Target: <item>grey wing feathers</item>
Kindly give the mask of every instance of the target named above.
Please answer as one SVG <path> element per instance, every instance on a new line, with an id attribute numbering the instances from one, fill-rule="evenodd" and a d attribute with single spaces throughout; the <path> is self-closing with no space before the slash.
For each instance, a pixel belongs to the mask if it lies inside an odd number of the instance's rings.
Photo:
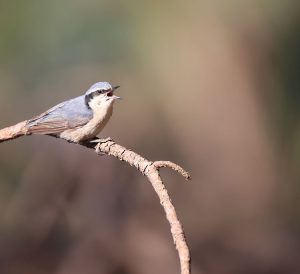
<path id="1" fill-rule="evenodd" d="M 91 110 L 85 105 L 84 96 L 82 96 L 66 101 L 55 106 L 47 111 L 36 117 L 28 121 L 26 125 L 29 133 L 40 134 L 58 134 L 68 129 L 73 129 L 84 125 L 89 122 L 93 115 Z"/>

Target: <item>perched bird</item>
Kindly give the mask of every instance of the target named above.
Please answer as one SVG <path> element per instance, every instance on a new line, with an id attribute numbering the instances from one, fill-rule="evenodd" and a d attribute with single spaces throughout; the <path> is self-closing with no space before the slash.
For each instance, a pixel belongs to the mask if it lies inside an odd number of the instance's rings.
<path id="1" fill-rule="evenodd" d="M 114 92 L 120 86 L 113 86 L 107 82 L 98 82 L 91 86 L 84 95 L 68 100 L 57 105 L 38 116 L 32 119 L 24 121 L 16 125 L 0 130 L 0 142 L 26 135 L 39 134 L 48 135 L 64 139 L 70 142 L 79 143 L 92 140 L 97 136 L 107 123 L 112 114 L 114 101 L 121 98 L 113 94 Z"/>

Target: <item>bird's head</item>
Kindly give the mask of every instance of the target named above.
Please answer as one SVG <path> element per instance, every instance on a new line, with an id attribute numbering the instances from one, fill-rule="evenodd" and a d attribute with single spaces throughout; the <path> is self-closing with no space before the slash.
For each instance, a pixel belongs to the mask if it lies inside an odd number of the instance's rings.
<path id="1" fill-rule="evenodd" d="M 91 86 L 85 94 L 85 102 L 88 108 L 94 109 L 96 108 L 103 107 L 107 107 L 111 106 L 114 102 L 116 100 L 121 98 L 115 95 L 114 96 L 114 91 L 120 86 L 112 86 L 110 83 L 106 82 L 98 82 Z"/>

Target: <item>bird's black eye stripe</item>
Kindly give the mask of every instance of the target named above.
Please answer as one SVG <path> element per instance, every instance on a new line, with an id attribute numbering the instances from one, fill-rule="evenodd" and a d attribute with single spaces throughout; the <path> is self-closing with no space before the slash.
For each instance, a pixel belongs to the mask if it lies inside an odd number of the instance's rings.
<path id="1" fill-rule="evenodd" d="M 89 93 L 91 94 L 87 94 L 85 97 L 85 103 L 90 110 L 90 108 L 89 103 L 94 96 L 96 94 L 93 93 Z"/>
<path id="2" fill-rule="evenodd" d="M 106 89 L 101 89 L 94 91 L 90 93 L 85 96 L 85 102 L 88 108 L 90 108 L 89 103 L 95 96 L 99 96 L 98 95 L 107 93 L 108 96 L 112 96 L 112 92 L 111 94 L 110 90 Z"/>
<path id="3" fill-rule="evenodd" d="M 102 89 L 101 91 L 101 89 L 94 92 L 97 94 L 103 94 L 107 92 L 107 90 Z"/>

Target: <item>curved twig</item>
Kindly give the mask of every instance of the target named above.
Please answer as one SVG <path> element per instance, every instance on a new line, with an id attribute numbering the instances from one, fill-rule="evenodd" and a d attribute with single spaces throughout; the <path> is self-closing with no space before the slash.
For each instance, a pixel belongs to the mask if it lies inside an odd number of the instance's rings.
<path id="1" fill-rule="evenodd" d="M 171 228 L 171 232 L 173 240 L 179 255 L 181 270 L 181 274 L 190 274 L 191 272 L 190 252 L 187 244 L 182 226 L 178 218 L 174 207 L 167 191 L 159 174 L 159 169 L 163 167 L 168 167 L 180 173 L 186 180 L 190 179 L 189 173 L 179 166 L 169 161 L 158 161 L 152 162 L 144 158 L 138 154 L 124 147 L 119 145 L 109 138 L 104 140 L 97 140 L 97 145 L 95 146 L 94 142 L 88 142 L 80 144 L 81 145 L 91 149 L 95 150 L 97 154 L 105 154 L 113 156 L 122 161 L 125 161 L 132 166 L 136 167 L 150 182 L 159 198 L 161 204 L 164 209 L 166 216 Z M 24 122 L 17 124 L 17 125 L 0 130 L 0 142 L 2 142 L 14 139 L 24 134 L 20 129 L 24 126 Z"/>
<path id="2" fill-rule="evenodd" d="M 158 169 L 164 167 L 168 167 L 176 171 L 183 176 L 186 180 L 190 180 L 191 178 L 190 174 L 181 167 L 178 165 L 172 162 L 168 161 L 156 161 L 152 164 Z"/>
<path id="3" fill-rule="evenodd" d="M 190 274 L 191 269 L 190 262 L 190 254 L 182 226 L 177 216 L 176 211 L 160 176 L 159 171 L 160 167 L 169 167 L 178 172 L 186 179 L 190 179 L 189 173 L 179 166 L 169 161 L 160 161 L 152 162 L 144 158 L 138 154 L 119 145 L 109 138 L 98 143 L 95 148 L 97 153 L 112 155 L 122 161 L 125 161 L 136 168 L 144 175 L 145 175 L 152 185 L 159 198 L 160 202 L 164 209 L 166 216 L 171 228 L 171 232 L 175 246 L 178 252 L 181 266 L 181 274 Z"/>

